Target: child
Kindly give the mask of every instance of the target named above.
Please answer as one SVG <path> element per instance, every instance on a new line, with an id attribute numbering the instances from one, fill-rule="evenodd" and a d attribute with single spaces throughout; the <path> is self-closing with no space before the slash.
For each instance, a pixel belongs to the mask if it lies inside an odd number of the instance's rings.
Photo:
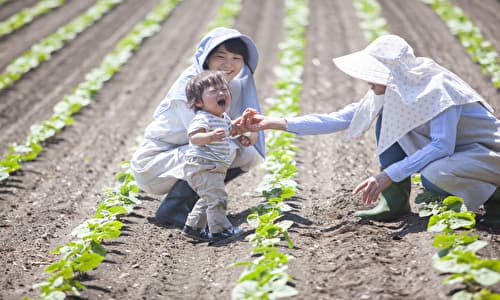
<path id="1" fill-rule="evenodd" d="M 187 181 L 200 198 L 187 218 L 182 232 L 188 236 L 198 240 L 207 241 L 217 241 L 242 234 L 241 229 L 231 224 L 226 215 L 227 195 L 224 183 L 226 172 L 235 157 L 237 146 L 228 136 L 235 135 L 236 131 L 230 118 L 226 113 L 231 103 L 231 97 L 229 85 L 226 81 L 222 72 L 212 71 L 205 71 L 190 79 L 186 86 L 187 105 L 194 110 L 196 114 L 188 127 L 189 147 L 186 153 L 185 173 Z M 208 224 L 208 233 L 205 229 Z"/>

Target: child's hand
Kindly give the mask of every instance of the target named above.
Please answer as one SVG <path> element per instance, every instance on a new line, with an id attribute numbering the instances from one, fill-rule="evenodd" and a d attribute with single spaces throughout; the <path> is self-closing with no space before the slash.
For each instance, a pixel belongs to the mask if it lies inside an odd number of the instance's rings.
<path id="1" fill-rule="evenodd" d="M 246 132 L 245 127 L 244 129 L 243 116 L 242 118 L 241 116 L 236 119 L 232 121 L 231 131 L 230 132 L 230 136 L 235 136 L 243 134 Z"/>
<path id="2" fill-rule="evenodd" d="M 214 141 L 223 141 L 225 138 L 225 132 L 223 128 L 217 128 L 211 132 L 211 140 Z"/>
<path id="3" fill-rule="evenodd" d="M 249 146 L 253 145 L 257 142 L 258 136 L 259 135 L 254 132 L 247 132 L 247 133 L 238 137 L 239 142 L 244 146 L 248 147 Z"/>

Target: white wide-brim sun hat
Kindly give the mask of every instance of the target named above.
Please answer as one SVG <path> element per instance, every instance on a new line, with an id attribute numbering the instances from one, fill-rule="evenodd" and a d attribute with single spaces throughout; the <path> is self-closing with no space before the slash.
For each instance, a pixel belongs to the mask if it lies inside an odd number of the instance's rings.
<path id="1" fill-rule="evenodd" d="M 333 61 L 338 68 L 345 73 L 353 77 L 372 83 L 387 85 L 390 74 L 390 70 L 384 64 L 364 50 L 353 53 L 332 59 Z"/>

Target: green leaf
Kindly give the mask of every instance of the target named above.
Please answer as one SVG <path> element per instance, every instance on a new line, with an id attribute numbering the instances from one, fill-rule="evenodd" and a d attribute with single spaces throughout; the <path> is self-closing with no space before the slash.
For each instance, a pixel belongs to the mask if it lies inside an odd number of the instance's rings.
<path id="1" fill-rule="evenodd" d="M 434 268 L 441 272 L 446 273 L 462 273 L 470 270 L 471 266 L 467 263 L 460 263 L 457 261 L 457 257 L 450 254 L 441 258 L 436 253 L 433 257 L 433 262 L 432 264 Z"/>
<path id="2" fill-rule="evenodd" d="M 430 204 L 431 203 L 435 206 L 439 206 L 439 205 L 443 200 L 444 197 L 436 194 L 427 190 L 424 190 L 424 191 L 417 195 L 415 199 L 415 203 L 419 204 L 422 203 L 426 203 Z"/>
<path id="3" fill-rule="evenodd" d="M 10 176 L 8 170 L 8 168 L 6 167 L 0 166 L 0 181 L 2 181 L 6 179 Z"/>
<path id="4" fill-rule="evenodd" d="M 52 291 L 52 292 L 44 297 L 43 298 L 43 299 L 50 300 L 64 300 L 66 298 L 66 294 L 64 292 L 58 291 Z"/>
<path id="5" fill-rule="evenodd" d="M 240 282 L 234 287 L 231 293 L 231 299 L 237 300 L 242 299 L 258 299 L 260 298 L 258 292 L 257 294 L 258 289 L 258 285 L 257 281 L 249 280 L 245 280 L 247 281 Z"/>
<path id="6" fill-rule="evenodd" d="M 432 216 L 430 221 L 429 221 L 427 230 L 430 232 L 442 232 L 446 231 L 449 227 L 446 219 L 437 219 L 437 217 L 434 221 L 432 218 L 437 216 Z M 432 223 L 431 221 L 432 219 Z"/>
<path id="7" fill-rule="evenodd" d="M 455 196 L 447 196 L 443 201 L 443 205 L 447 207 L 445 208 L 448 210 L 452 210 L 456 212 L 459 212 L 463 210 L 462 208 L 463 206 L 463 199 L 459 197 Z"/>
<path id="8" fill-rule="evenodd" d="M 252 228 L 257 228 L 259 226 L 260 222 L 260 218 L 259 218 L 258 214 L 254 213 L 250 214 L 249 214 L 247 218 L 247 221 Z"/>
<path id="9" fill-rule="evenodd" d="M 93 252 L 103 257 L 105 257 L 107 253 L 105 249 L 101 244 L 94 241 L 91 241 L 90 245 L 92 252 Z"/>
<path id="10" fill-rule="evenodd" d="M 62 259 L 62 260 L 57 261 L 46 267 L 45 270 L 46 273 L 52 273 L 57 272 L 67 267 L 68 265 L 68 261 Z"/>
<path id="11" fill-rule="evenodd" d="M 473 212 L 467 211 L 463 211 L 465 212 L 456 212 L 452 214 L 450 220 L 449 219 L 450 227 L 453 229 L 457 229 L 462 228 L 469 229 L 474 227 L 476 223 L 475 219 L 475 215 Z"/>
<path id="12" fill-rule="evenodd" d="M 96 253 L 85 253 L 75 259 L 74 262 L 74 268 L 76 271 L 85 272 L 93 269 L 97 267 L 104 259 L 104 257 Z"/>
<path id="13" fill-rule="evenodd" d="M 287 231 L 294 223 L 293 221 L 289 220 L 284 220 L 282 221 L 281 221 L 277 223 L 276 222 L 276 226 L 280 227 L 282 231 Z"/>
<path id="14" fill-rule="evenodd" d="M 433 246 L 439 249 L 444 249 L 449 248 L 453 246 L 456 238 L 456 235 L 454 234 L 439 234 L 434 237 Z"/>
<path id="15" fill-rule="evenodd" d="M 473 242 L 464 246 L 460 246 L 456 248 L 459 249 L 463 251 L 467 251 L 476 252 L 480 250 L 485 247 L 488 243 L 489 242 L 483 241 L 478 241 L 480 240 Z"/>
<path id="16" fill-rule="evenodd" d="M 276 289 L 272 294 L 277 298 L 292 297 L 298 295 L 298 291 L 295 288 L 288 285 L 284 285 Z"/>
<path id="17" fill-rule="evenodd" d="M 483 286 L 488 286 L 493 285 L 500 281 L 500 273 L 494 271 L 486 268 L 480 268 L 482 269 L 474 270 L 470 270 L 470 272 L 476 282 Z"/>
<path id="18" fill-rule="evenodd" d="M 421 207 L 419 209 L 419 216 L 421 217 L 425 217 L 439 214 L 441 211 L 440 206 L 438 202 L 430 202 L 432 203 L 427 203 Z"/>

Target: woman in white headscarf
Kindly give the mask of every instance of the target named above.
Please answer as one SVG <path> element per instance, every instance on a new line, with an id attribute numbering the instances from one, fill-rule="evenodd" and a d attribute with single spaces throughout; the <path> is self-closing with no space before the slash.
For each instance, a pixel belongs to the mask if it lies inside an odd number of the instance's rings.
<path id="1" fill-rule="evenodd" d="M 368 82 L 371 88 L 361 101 L 347 106 L 340 111 L 329 114 L 314 114 L 297 117 L 276 119 L 259 115 L 246 122 L 249 130 L 274 129 L 285 130 L 302 135 L 330 133 L 346 129 L 348 139 L 359 137 L 376 120 L 377 153 L 381 164 L 381 172 L 363 181 L 354 189 L 354 193 L 362 192 L 362 202 L 372 203 L 379 199 L 378 205 L 370 210 L 355 212 L 358 217 L 375 220 L 385 220 L 394 219 L 410 212 L 409 197 L 411 188 L 410 175 L 420 172 L 423 184 L 430 192 L 443 196 L 453 195 L 462 197 L 467 208 L 475 212 L 483 203 L 487 211 L 481 221 L 487 224 L 500 225 L 500 133 L 500 122 L 495 116 L 491 107 L 471 87 L 450 71 L 428 58 L 416 57 L 407 42 L 397 35 L 386 35 L 377 39 L 361 51 L 334 59 L 334 63 L 344 72 L 351 76 Z"/>
<path id="2" fill-rule="evenodd" d="M 193 64 L 182 73 L 170 89 L 154 113 L 152 122 L 147 126 L 144 136 L 145 140 L 139 149 L 134 153 L 131 163 L 131 167 L 140 188 L 146 192 L 159 195 L 168 193 L 165 199 L 161 204 L 156 213 L 156 218 L 159 223 L 175 225 L 182 228 L 188 215 L 198 198 L 196 194 L 189 186 L 185 180 L 184 167 L 184 154 L 188 147 L 188 140 L 187 129 L 191 120 L 194 116 L 194 110 L 187 108 L 185 90 L 186 84 L 189 79 L 205 70 L 216 70 L 224 72 L 231 88 L 232 100 L 228 114 L 233 120 L 241 115 L 245 108 L 249 107 L 259 110 L 259 105 L 253 76 L 258 62 L 258 51 L 253 41 L 247 36 L 233 29 L 223 28 L 215 28 L 202 38 L 193 58 Z M 241 136 L 239 141 L 233 144 L 237 149 L 237 155 L 227 174 L 226 182 L 247 171 L 253 166 L 261 162 L 265 155 L 263 132 L 249 137 Z"/>

